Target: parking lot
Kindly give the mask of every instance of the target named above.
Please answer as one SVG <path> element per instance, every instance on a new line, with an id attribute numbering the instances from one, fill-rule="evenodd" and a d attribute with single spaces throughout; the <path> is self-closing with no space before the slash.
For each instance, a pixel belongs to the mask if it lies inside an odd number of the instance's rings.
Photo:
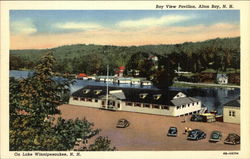
<path id="1" fill-rule="evenodd" d="M 107 136 L 112 141 L 112 145 L 116 147 L 120 151 L 150 151 L 185 150 L 216 150 L 214 151 L 223 150 L 239 150 L 241 145 L 227 145 L 223 143 L 224 139 L 227 137 L 228 133 L 235 133 L 240 135 L 240 125 L 220 122 L 207 123 L 201 122 L 190 122 L 190 116 L 186 116 L 186 123 L 182 122 L 185 117 L 174 117 L 153 115 L 137 113 L 116 111 L 110 111 L 71 105 L 63 105 L 58 108 L 61 110 L 62 114 L 61 116 L 66 119 L 83 118 L 85 117 L 89 122 L 94 122 L 96 128 L 103 129 L 99 135 L 103 136 Z M 186 127 L 193 129 L 199 128 L 207 134 L 206 139 L 195 141 L 187 140 L 187 135 L 183 134 Z M 222 135 L 222 141 L 215 143 L 208 142 L 211 132 L 215 130 L 221 131 Z M 130 126 L 126 128 L 116 128 L 116 124 L 119 118 L 125 118 L 130 122 Z M 168 137 L 166 136 L 168 129 L 172 126 L 177 127 L 178 131 L 178 137 Z"/>

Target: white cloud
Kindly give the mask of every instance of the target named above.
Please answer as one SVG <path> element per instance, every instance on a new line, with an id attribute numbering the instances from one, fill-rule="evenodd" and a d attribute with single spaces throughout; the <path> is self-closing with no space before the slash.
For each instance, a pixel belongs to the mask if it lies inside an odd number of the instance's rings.
<path id="1" fill-rule="evenodd" d="M 29 19 L 25 19 L 21 21 L 15 21 L 10 23 L 10 32 L 13 34 L 21 34 L 28 35 L 34 33 L 38 32 L 37 31 L 36 27 L 35 26 L 31 20 Z"/>
<path id="2" fill-rule="evenodd" d="M 188 20 L 194 18 L 194 16 L 176 15 L 167 15 L 169 16 L 164 16 L 157 18 L 147 18 L 136 20 L 128 20 L 122 21 L 118 23 L 117 24 L 118 27 L 125 28 L 138 28 L 151 27 L 156 26 L 169 25 L 180 22 Z"/>
<path id="3" fill-rule="evenodd" d="M 100 26 L 99 24 L 86 22 L 87 23 L 81 22 L 68 22 L 64 23 L 59 23 L 55 24 L 55 27 L 59 29 L 77 30 L 89 30 L 102 28 L 101 24 Z"/>

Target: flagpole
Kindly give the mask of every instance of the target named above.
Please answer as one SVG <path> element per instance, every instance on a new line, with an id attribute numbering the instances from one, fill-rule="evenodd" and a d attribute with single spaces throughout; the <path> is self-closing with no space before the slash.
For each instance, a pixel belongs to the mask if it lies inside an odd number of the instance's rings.
<path id="1" fill-rule="evenodd" d="M 106 85 L 106 110 L 108 107 L 108 88 L 109 74 L 109 65 L 107 65 L 107 72 Z"/>

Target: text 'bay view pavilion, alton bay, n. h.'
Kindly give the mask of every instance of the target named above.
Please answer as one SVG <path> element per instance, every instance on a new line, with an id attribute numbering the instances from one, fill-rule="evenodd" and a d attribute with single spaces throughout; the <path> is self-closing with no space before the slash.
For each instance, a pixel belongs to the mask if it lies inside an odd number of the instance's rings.
<path id="1" fill-rule="evenodd" d="M 202 105 L 200 100 L 192 97 L 189 97 L 185 94 L 181 92 L 177 91 L 168 91 L 153 89 L 124 88 L 118 87 L 108 87 L 108 89 L 104 86 L 94 86 L 90 85 L 78 90 L 71 95 L 69 102 L 69 104 L 95 108 L 105 109 L 112 110 L 145 113 L 159 115 L 175 116 L 190 115 L 188 114 L 199 113 L 202 109 L 201 105 Z"/>

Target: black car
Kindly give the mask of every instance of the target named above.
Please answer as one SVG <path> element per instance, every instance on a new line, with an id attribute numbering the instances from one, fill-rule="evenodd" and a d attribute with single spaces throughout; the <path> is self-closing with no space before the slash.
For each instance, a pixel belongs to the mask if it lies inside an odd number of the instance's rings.
<path id="1" fill-rule="evenodd" d="M 191 121 L 201 122 L 205 122 L 206 121 L 203 116 L 202 116 L 198 114 L 194 114 L 194 116 L 193 114 L 190 120 Z"/>
<path id="2" fill-rule="evenodd" d="M 187 138 L 189 140 L 196 140 L 205 139 L 206 137 L 206 133 L 205 133 L 202 131 L 198 129 L 194 129 L 194 130 L 189 131 Z"/>
<path id="3" fill-rule="evenodd" d="M 177 132 L 178 132 L 176 127 L 170 127 L 168 131 L 167 136 L 171 136 L 176 137 L 177 136 Z"/>
<path id="4" fill-rule="evenodd" d="M 118 128 L 125 128 L 129 126 L 130 124 L 128 120 L 124 119 L 119 119 L 116 126 Z"/>
<path id="5" fill-rule="evenodd" d="M 213 131 L 211 134 L 209 141 L 210 142 L 219 142 L 221 140 L 222 136 L 221 132 L 219 131 Z"/>
<path id="6" fill-rule="evenodd" d="M 240 144 L 240 136 L 234 133 L 230 133 L 224 141 L 225 144 L 230 144 L 235 145 L 236 144 Z"/>

